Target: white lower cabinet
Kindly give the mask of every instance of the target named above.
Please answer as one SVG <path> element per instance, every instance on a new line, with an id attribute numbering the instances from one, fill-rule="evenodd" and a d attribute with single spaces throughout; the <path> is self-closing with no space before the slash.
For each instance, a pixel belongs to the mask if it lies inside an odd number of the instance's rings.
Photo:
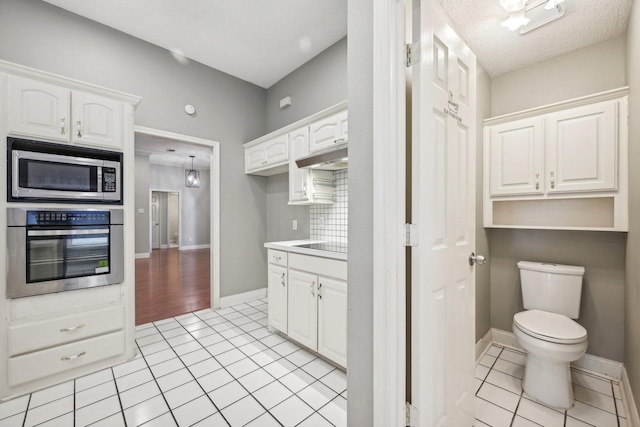
<path id="1" fill-rule="evenodd" d="M 268 291 L 269 307 L 269 327 L 284 333 L 293 340 L 346 368 L 347 364 L 347 262 L 339 260 L 269 249 L 268 253 L 269 265 Z"/>

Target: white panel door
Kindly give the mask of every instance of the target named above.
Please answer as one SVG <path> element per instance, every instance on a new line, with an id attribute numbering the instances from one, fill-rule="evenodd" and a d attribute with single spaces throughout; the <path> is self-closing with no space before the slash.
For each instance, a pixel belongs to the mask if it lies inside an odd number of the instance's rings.
<path id="1" fill-rule="evenodd" d="M 123 118 L 122 105 L 120 102 L 99 96 L 82 92 L 74 91 L 72 94 L 72 114 L 73 122 L 71 126 L 73 142 L 81 144 L 95 145 L 113 149 L 123 149 Z"/>
<path id="2" fill-rule="evenodd" d="M 469 265 L 469 254 L 475 250 L 475 229 L 476 73 L 475 56 L 455 33 L 440 6 L 435 0 L 424 0 L 414 3 L 414 40 L 420 40 L 420 61 L 413 66 L 412 219 L 419 229 L 418 246 L 412 248 L 412 315 L 411 402 L 417 409 L 420 426 L 472 426 L 474 422 L 475 268 Z"/>
<path id="3" fill-rule="evenodd" d="M 544 194 L 543 141 L 543 117 L 535 117 L 497 125 L 491 127 L 489 132 L 490 156 L 490 170 L 486 172 L 490 175 L 490 188 L 492 196 L 528 194 Z"/>
<path id="4" fill-rule="evenodd" d="M 269 325 L 286 334 L 287 330 L 287 268 L 285 267 L 269 264 L 268 291 L 269 311 L 268 309 Z"/>
<path id="5" fill-rule="evenodd" d="M 46 83 L 17 76 L 8 75 L 8 106 L 7 119 L 8 133 L 37 138 L 42 137 L 58 141 L 70 142 L 70 90 Z"/>
<path id="6" fill-rule="evenodd" d="M 347 283 L 343 281 L 322 277 L 318 277 L 318 352 L 323 355 L 346 368 L 347 357 Z"/>
<path id="7" fill-rule="evenodd" d="M 617 186 L 617 101 L 608 101 L 550 114 L 547 120 L 547 193 L 554 193 L 615 190 Z"/>
<path id="8" fill-rule="evenodd" d="M 309 169 L 299 169 L 294 161 L 309 154 L 309 128 L 306 126 L 289 133 L 290 152 L 289 175 L 289 203 L 304 202 L 309 200 L 307 193 L 307 183 L 309 176 Z"/>
<path id="9" fill-rule="evenodd" d="M 317 351 L 317 304 L 316 300 L 317 284 L 317 276 L 299 271 L 295 270 L 289 270 L 288 285 L 288 336 L 299 343 L 312 349 Z"/>

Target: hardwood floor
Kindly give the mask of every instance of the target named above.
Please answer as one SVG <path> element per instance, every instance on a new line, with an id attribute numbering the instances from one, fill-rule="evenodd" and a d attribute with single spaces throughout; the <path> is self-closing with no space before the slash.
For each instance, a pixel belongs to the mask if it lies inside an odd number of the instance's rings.
<path id="1" fill-rule="evenodd" d="M 136 283 L 135 287 L 136 309 L 136 325 L 176 316 L 210 307 L 210 249 L 203 249 L 180 251 L 176 248 L 153 250 L 150 258 L 136 259 Z"/>

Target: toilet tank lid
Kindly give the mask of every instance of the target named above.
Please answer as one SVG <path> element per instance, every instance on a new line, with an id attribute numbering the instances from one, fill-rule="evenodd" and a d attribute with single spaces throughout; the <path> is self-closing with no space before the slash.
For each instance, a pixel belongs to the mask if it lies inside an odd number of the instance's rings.
<path id="1" fill-rule="evenodd" d="M 551 263 L 547 263 L 524 261 L 519 261 L 517 265 L 519 269 L 538 271 L 557 274 L 574 275 L 584 275 L 585 269 L 581 266 L 566 265 Z"/>

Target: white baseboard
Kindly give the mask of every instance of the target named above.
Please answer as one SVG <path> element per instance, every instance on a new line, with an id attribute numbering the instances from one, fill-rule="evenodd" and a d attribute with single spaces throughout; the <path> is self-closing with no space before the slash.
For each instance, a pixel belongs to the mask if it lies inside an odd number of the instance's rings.
<path id="1" fill-rule="evenodd" d="M 599 375 L 608 377 L 616 381 L 620 381 L 623 369 L 623 364 L 619 362 L 588 354 L 586 354 L 581 358 L 570 365 L 577 368 L 595 373 Z M 492 328 L 492 341 L 496 344 L 517 349 L 523 351 L 522 347 L 518 345 L 515 336 L 512 332 Z"/>
<path id="2" fill-rule="evenodd" d="M 492 331 L 490 328 L 485 335 L 476 343 L 475 350 L 475 359 L 477 364 L 481 358 L 486 352 L 489 348 L 492 342 Z"/>
<path id="3" fill-rule="evenodd" d="M 147 253 L 136 253 L 135 255 L 135 259 L 150 258 L 150 253 L 146 252 Z"/>
<path id="4" fill-rule="evenodd" d="M 160 249 L 165 249 L 169 248 L 169 245 L 165 244 L 161 244 L 160 247 Z"/>
<path id="5" fill-rule="evenodd" d="M 202 249 L 206 249 L 210 248 L 210 244 L 204 244 L 200 245 L 196 245 L 182 246 L 178 249 L 181 251 L 185 250 Z"/>
<path id="6" fill-rule="evenodd" d="M 253 300 L 261 298 L 265 298 L 267 295 L 267 288 L 262 288 L 255 290 L 246 292 L 232 295 L 220 298 L 220 307 L 223 308 Z"/>
<path id="7" fill-rule="evenodd" d="M 622 393 L 623 405 L 628 411 L 627 416 L 627 427 L 640 427 L 640 418 L 633 394 L 630 385 L 629 379 L 627 373 L 626 369 L 623 365 L 622 370 L 622 375 L 620 381 L 620 388 Z"/>

